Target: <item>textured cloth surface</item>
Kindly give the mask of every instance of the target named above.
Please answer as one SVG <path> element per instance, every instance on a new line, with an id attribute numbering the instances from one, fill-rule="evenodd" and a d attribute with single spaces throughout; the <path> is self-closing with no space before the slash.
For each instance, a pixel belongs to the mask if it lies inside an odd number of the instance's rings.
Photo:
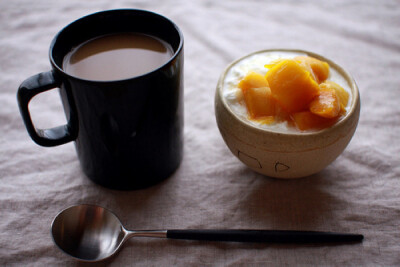
<path id="1" fill-rule="evenodd" d="M 290 266 L 296 265 L 343 266 L 400 266 L 400 260 L 400 46 L 400 3 L 396 1 L 186 1 L 125 1 L 121 0 L 79 1 L 14 0 L 0 2 L 0 266 L 36 266 L 75 265 L 76 261 L 66 256 L 54 246 L 49 231 L 52 220 L 61 209 L 80 203 L 98 204 L 113 210 L 128 229 L 196 228 L 249 228 L 315 230 L 363 233 L 366 237 L 363 243 L 337 246 L 221 243 L 138 238 L 127 242 L 117 257 L 107 260 L 103 265 L 120 266 Z M 184 157 L 180 167 L 168 180 L 147 189 L 127 192 L 109 190 L 94 184 L 81 172 L 73 143 L 51 148 L 39 147 L 29 138 L 19 113 L 16 101 L 16 89 L 25 78 L 50 69 L 48 50 L 51 40 L 60 29 L 77 18 L 97 11 L 116 8 L 136 8 L 152 10 L 170 18 L 180 26 L 185 38 L 185 106 Z M 248 169 L 231 154 L 219 133 L 214 116 L 214 92 L 220 73 L 232 61 L 251 52 L 269 48 L 295 48 L 312 51 L 332 59 L 351 73 L 359 86 L 361 97 L 361 115 L 357 131 L 344 153 L 320 173 L 298 180 L 282 180 L 265 177 Z M 45 129 L 65 122 L 57 89 L 37 96 L 31 103 L 32 116 L 37 127 Z"/>

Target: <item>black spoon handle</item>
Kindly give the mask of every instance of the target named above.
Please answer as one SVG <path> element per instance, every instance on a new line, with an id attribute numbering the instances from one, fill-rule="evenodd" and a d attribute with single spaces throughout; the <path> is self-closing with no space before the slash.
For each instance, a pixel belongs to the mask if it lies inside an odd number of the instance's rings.
<path id="1" fill-rule="evenodd" d="M 303 231 L 281 230 L 205 230 L 189 229 L 187 230 L 167 230 L 167 238 L 176 239 L 198 240 L 215 241 L 247 242 L 284 243 L 309 243 L 350 242 L 360 242 L 364 239 L 363 235 L 347 233 L 322 232 L 316 231 Z"/>

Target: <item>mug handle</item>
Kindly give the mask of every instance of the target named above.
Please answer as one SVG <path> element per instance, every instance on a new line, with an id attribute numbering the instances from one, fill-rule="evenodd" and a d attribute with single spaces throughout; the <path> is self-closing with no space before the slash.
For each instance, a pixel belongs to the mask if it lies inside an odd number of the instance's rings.
<path id="1" fill-rule="evenodd" d="M 59 87 L 61 83 L 56 77 L 53 71 L 48 71 L 33 76 L 25 80 L 20 86 L 17 93 L 17 98 L 21 115 L 27 130 L 32 140 L 39 145 L 48 147 L 60 145 L 75 140 L 77 136 L 77 127 L 74 127 L 76 123 L 74 119 L 70 117 L 67 124 L 48 129 L 39 129 L 34 127 L 31 117 L 28 106 L 31 99 L 38 94 Z"/>

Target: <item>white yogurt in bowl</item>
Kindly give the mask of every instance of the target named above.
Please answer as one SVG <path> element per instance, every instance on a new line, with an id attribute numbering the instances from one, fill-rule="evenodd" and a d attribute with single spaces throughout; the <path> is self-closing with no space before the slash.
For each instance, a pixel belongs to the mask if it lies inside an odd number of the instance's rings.
<path id="1" fill-rule="evenodd" d="M 236 115 L 246 122 L 254 126 L 278 132 L 282 132 L 286 133 L 291 132 L 301 132 L 294 127 L 289 126 L 287 121 L 279 121 L 268 124 L 263 124 L 256 120 L 252 120 L 248 118 L 248 112 L 245 104 L 243 100 L 242 90 L 238 86 L 239 82 L 250 72 L 254 72 L 265 75 L 269 69 L 265 67 L 266 64 L 270 64 L 275 61 L 281 59 L 292 59 L 298 56 L 309 56 L 306 53 L 289 51 L 267 51 L 269 52 L 256 53 L 250 56 L 243 58 L 236 62 L 227 72 L 223 81 L 223 97 L 228 105 Z M 332 66 L 330 66 L 330 73 L 327 80 L 335 82 L 348 92 L 350 96 L 346 109 L 346 114 L 348 110 L 351 102 L 351 93 L 350 86 L 346 79 Z"/>

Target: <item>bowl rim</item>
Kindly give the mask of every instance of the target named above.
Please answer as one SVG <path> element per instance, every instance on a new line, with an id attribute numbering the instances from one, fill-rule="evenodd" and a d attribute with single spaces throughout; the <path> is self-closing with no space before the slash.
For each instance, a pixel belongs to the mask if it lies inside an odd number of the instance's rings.
<path id="1" fill-rule="evenodd" d="M 330 59 L 316 53 L 300 49 L 280 48 L 275 48 L 271 49 L 267 49 L 255 51 L 239 58 L 231 62 L 224 70 L 220 76 L 217 86 L 217 93 L 225 109 L 237 120 L 245 127 L 249 127 L 256 132 L 269 133 L 295 137 L 302 136 L 314 136 L 328 133 L 340 127 L 347 122 L 352 115 L 359 109 L 359 105 L 360 99 L 358 86 L 352 76 L 342 67 Z M 319 130 L 314 131 L 296 132 L 282 132 L 277 130 L 261 128 L 251 124 L 241 118 L 234 112 L 226 101 L 226 99 L 223 95 L 224 82 L 227 74 L 230 69 L 239 62 L 246 58 L 254 55 L 269 52 L 287 52 L 302 53 L 307 55 L 324 61 L 328 63 L 330 67 L 331 67 L 338 71 L 348 83 L 351 91 L 351 103 L 348 112 L 337 122 L 332 126 Z"/>

